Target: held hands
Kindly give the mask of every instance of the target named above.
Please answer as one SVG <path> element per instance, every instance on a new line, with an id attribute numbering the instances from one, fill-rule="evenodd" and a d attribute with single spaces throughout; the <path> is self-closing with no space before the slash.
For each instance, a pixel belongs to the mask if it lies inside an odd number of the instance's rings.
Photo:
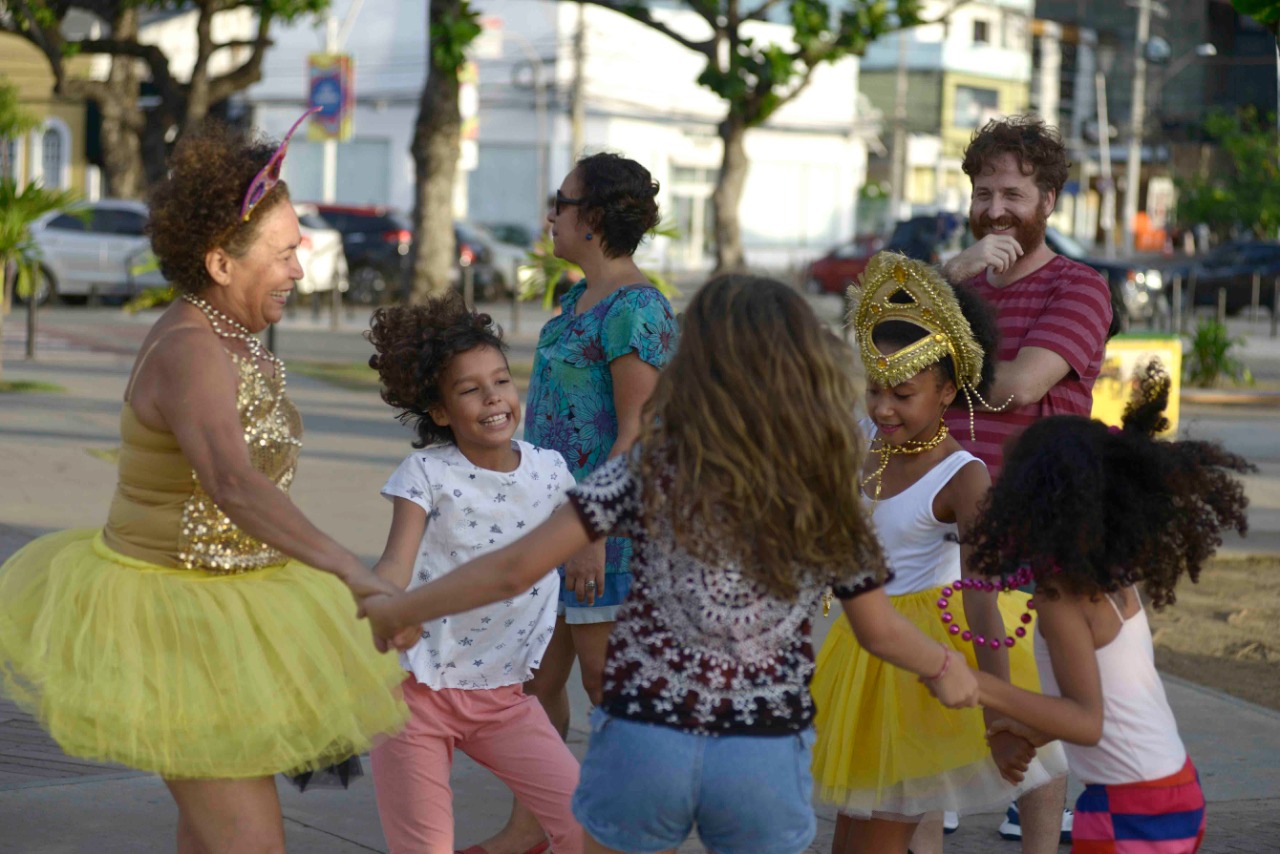
<path id="1" fill-rule="evenodd" d="M 1007 731 L 995 731 L 993 727 L 986 735 L 993 759 L 1003 778 L 1008 782 L 1015 785 L 1022 782 L 1031 761 L 1036 755 L 1035 747 L 1025 738 L 1014 735 Z"/>
<path id="2" fill-rule="evenodd" d="M 1024 251 L 1012 235 L 991 233 L 949 260 L 943 267 L 944 276 L 951 282 L 956 283 L 967 281 L 985 270 L 990 270 L 995 274 L 1001 274 L 1012 268 Z"/>
<path id="3" fill-rule="evenodd" d="M 375 640 L 375 645 L 381 653 L 391 648 L 403 651 L 408 649 L 416 643 L 421 635 L 421 626 L 416 623 L 405 625 L 399 623 L 392 615 L 393 593 L 376 593 L 361 600 L 357 616 L 369 619 Z"/>
<path id="4" fill-rule="evenodd" d="M 1018 721 L 1008 718 L 1002 718 L 993 722 L 988 729 L 987 735 L 989 741 L 995 734 L 1007 733 L 1025 740 L 1036 748 L 1041 747 L 1056 739 L 1052 736 Z"/>
<path id="5" fill-rule="evenodd" d="M 943 648 L 947 658 L 938 676 L 931 678 L 921 676 L 919 681 L 927 687 L 932 695 L 949 708 L 965 708 L 977 706 L 979 699 L 979 691 L 977 679 L 974 673 L 968 666 L 963 656 L 954 650 Z"/>
<path id="6" fill-rule="evenodd" d="M 565 574 L 564 585 L 566 590 L 575 592 L 579 603 L 584 603 L 589 606 L 594 605 L 597 595 L 602 595 L 605 579 L 605 550 L 606 540 L 601 538 L 574 555 L 565 565 Z"/>

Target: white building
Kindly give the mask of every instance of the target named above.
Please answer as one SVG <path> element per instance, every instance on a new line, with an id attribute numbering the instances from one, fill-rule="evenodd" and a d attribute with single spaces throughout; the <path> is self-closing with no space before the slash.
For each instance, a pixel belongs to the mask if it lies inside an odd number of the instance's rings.
<path id="1" fill-rule="evenodd" d="M 726 109 L 718 98 L 695 82 L 705 60 L 657 32 L 608 10 L 585 7 L 585 151 L 614 150 L 645 164 L 662 186 L 659 203 L 683 233 L 679 240 L 653 249 L 654 261 L 676 268 L 703 268 L 709 264 L 713 235 L 710 198 L 722 153 L 716 128 Z M 578 18 L 578 4 L 541 0 L 481 0 L 489 31 L 476 47 L 479 81 L 478 155 L 458 201 L 459 214 L 478 222 L 540 223 L 547 193 L 555 190 L 572 163 L 569 97 L 573 80 L 573 38 Z M 818 69 L 806 91 L 746 138 L 751 167 L 740 212 L 748 263 L 776 267 L 792 264 L 855 232 L 856 196 L 865 179 L 868 139 L 876 130 L 865 109 L 858 111 L 858 62 L 852 59 Z M 343 48 L 355 57 L 357 102 L 354 139 L 339 146 L 336 200 L 353 203 L 383 203 L 408 211 L 412 203 L 413 169 L 409 149 L 425 67 L 426 0 L 381 0 L 364 4 Z M 257 125 L 278 137 L 302 111 L 306 92 L 306 56 L 324 46 L 323 28 L 304 22 L 276 30 L 261 82 L 246 93 Z M 301 140 L 292 145 L 285 173 L 298 199 L 320 196 L 320 145 Z M 691 12 L 657 11 L 674 28 L 695 38 L 705 35 L 706 23 Z M 777 24 L 759 24 L 759 38 L 785 42 L 790 30 Z M 544 121 L 540 122 L 534 88 L 535 67 L 546 85 Z M 351 6 L 351 0 L 336 0 L 333 11 L 341 19 Z"/>

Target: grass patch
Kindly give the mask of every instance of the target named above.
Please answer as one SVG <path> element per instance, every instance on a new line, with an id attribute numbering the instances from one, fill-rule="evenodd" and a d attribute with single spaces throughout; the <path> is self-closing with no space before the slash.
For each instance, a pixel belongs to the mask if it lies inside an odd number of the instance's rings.
<path id="1" fill-rule="evenodd" d="M 375 390 L 379 388 L 378 374 L 364 362 L 331 362 L 300 360 L 289 360 L 286 364 L 288 372 L 306 376 L 326 382 L 339 387 L 354 390 Z M 532 363 L 527 361 L 511 361 L 510 365 L 511 373 L 522 395 L 526 392 L 532 370 Z"/>
<path id="2" fill-rule="evenodd" d="M 15 380 L 13 381 L 0 381 L 0 393 L 65 393 L 66 389 L 58 384 L 37 381 Z"/>

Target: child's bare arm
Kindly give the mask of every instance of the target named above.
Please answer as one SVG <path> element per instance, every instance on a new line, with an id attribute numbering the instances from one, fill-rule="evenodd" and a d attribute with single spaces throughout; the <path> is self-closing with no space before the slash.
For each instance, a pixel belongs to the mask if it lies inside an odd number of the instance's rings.
<path id="1" fill-rule="evenodd" d="M 1091 630 L 1078 598 L 1065 594 L 1054 600 L 1044 596 L 1037 597 L 1038 628 L 1049 648 L 1053 668 L 1062 696 L 1054 698 L 1020 689 L 987 674 L 978 674 L 983 704 L 1001 715 L 1021 722 L 1050 736 L 1086 746 L 1096 744 L 1102 735 L 1103 713 L 1101 686 Z"/>
<path id="2" fill-rule="evenodd" d="M 362 610 L 372 621 L 376 635 L 388 637 L 401 627 L 455 614 L 530 592 L 535 583 L 549 571 L 579 551 L 591 541 L 587 526 L 572 503 L 566 503 L 524 537 L 502 548 L 486 553 L 459 567 L 437 580 L 398 596 L 371 597 L 362 603 Z M 538 590 L 538 595 L 555 596 L 557 589 Z"/>
<path id="3" fill-rule="evenodd" d="M 417 552 L 427 525 L 427 513 L 421 506 L 407 499 L 396 496 L 393 500 L 393 517 L 384 552 L 374 567 L 374 572 L 380 577 L 392 583 L 402 590 L 410 583 Z"/>

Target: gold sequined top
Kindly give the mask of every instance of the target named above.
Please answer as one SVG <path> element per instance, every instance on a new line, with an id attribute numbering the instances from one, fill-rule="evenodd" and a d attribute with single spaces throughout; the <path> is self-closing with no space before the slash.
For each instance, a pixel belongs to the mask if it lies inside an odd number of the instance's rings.
<path id="1" fill-rule="evenodd" d="M 104 531 L 105 544 L 123 554 L 164 566 L 230 574 L 281 564 L 289 558 L 239 530 L 211 500 L 171 433 L 152 430 L 139 422 L 128 402 L 122 409 L 118 484 Z M 285 394 L 283 376 L 268 377 L 259 370 L 255 360 L 231 354 L 239 370 L 237 409 L 253 466 L 286 492 L 292 481 L 301 444 L 302 425 L 299 413 Z"/>

